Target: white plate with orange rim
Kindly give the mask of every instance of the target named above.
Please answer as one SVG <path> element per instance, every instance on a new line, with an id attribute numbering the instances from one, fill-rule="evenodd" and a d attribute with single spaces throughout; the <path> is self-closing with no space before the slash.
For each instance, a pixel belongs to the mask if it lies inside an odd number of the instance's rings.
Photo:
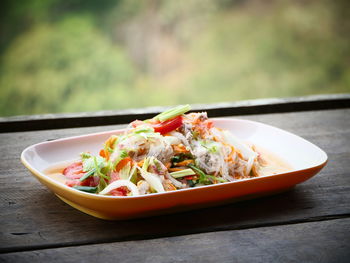
<path id="1" fill-rule="evenodd" d="M 213 118 L 214 125 L 220 128 L 227 129 L 239 138 L 269 152 L 285 161 L 291 167 L 284 172 L 239 180 L 232 182 L 189 188 L 174 191 L 137 196 L 107 196 L 82 192 L 68 186 L 51 176 L 47 172 L 49 168 L 77 159 L 80 153 L 88 151 L 93 154 L 98 154 L 104 143 L 111 135 L 124 132 L 124 130 L 117 130 L 84 135 L 60 139 L 52 141 L 39 143 L 28 147 L 21 153 L 21 161 L 41 183 L 47 187 L 66 203 L 79 210 L 95 217 L 111 220 L 119 220 L 150 216 L 189 210 L 223 204 L 257 197 L 272 194 L 286 190 L 314 176 L 326 165 L 328 157 L 324 151 L 310 142 L 296 135 L 278 128 L 258 122 L 246 120 L 225 118 Z"/>

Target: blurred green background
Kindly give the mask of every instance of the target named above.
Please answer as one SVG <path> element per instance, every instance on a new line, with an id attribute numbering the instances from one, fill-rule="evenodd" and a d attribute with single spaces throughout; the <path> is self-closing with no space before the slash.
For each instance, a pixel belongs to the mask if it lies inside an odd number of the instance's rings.
<path id="1" fill-rule="evenodd" d="M 285 1 L 199 0 L 169 1 L 151 0 L 147 1 L 129 0 L 30 0 L 22 1 L 8 0 L 3 2 L 0 14 L 0 116 L 48 113 L 90 111 L 192 103 L 209 103 L 269 97 L 281 97 L 331 93 L 350 93 L 350 8 L 349 1 L 316 0 L 312 1 Z"/>

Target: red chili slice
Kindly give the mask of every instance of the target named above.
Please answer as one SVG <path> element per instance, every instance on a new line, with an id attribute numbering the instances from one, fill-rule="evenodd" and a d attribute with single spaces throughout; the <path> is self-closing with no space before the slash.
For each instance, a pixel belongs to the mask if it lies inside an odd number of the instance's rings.
<path id="1" fill-rule="evenodd" d="M 152 124 L 153 129 L 154 127 L 155 132 L 158 132 L 162 134 L 163 135 L 172 131 L 178 128 L 183 124 L 182 117 L 183 116 L 178 116 L 174 118 L 163 122 Z"/>

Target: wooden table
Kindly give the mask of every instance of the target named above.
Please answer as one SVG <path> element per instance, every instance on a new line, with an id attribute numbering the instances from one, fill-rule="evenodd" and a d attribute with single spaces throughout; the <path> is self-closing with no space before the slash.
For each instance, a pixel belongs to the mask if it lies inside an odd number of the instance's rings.
<path id="1" fill-rule="evenodd" d="M 274 100 L 264 100 L 207 106 L 196 105 L 195 109 L 205 108 L 213 116 L 231 116 L 258 121 L 276 126 L 301 136 L 314 143 L 326 151 L 329 157 L 329 163 L 321 172 L 310 180 L 285 193 L 258 199 L 217 207 L 169 215 L 126 221 L 104 221 L 85 214 L 65 204 L 38 182 L 20 162 L 20 153 L 28 146 L 42 141 L 123 127 L 126 122 L 136 117 L 150 116 L 160 109 L 156 108 L 115 112 L 102 112 L 90 114 L 51 115 L 5 118 L 0 119 L 0 197 L 1 201 L 0 234 L 0 262 L 184 262 L 350 262 L 350 95 L 334 95 Z"/>

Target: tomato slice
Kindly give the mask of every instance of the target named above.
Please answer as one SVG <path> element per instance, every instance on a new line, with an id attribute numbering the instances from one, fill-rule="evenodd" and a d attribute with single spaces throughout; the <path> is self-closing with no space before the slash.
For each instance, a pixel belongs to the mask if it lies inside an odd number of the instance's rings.
<path id="1" fill-rule="evenodd" d="M 178 116 L 174 118 L 163 122 L 152 124 L 153 129 L 154 127 L 155 132 L 158 132 L 162 134 L 163 135 L 172 131 L 178 128 L 183 124 L 182 117 L 183 116 Z"/>
<path id="2" fill-rule="evenodd" d="M 115 189 L 111 191 L 110 192 L 111 195 L 116 196 L 127 196 L 128 190 L 125 186 L 121 186 L 121 187 Z"/>
<path id="3" fill-rule="evenodd" d="M 70 179 L 65 182 L 66 185 L 71 187 L 76 186 L 91 186 L 93 187 L 98 186 L 100 179 L 98 176 L 92 176 L 82 181 L 81 181 L 78 179 Z"/>
<path id="4" fill-rule="evenodd" d="M 66 167 L 63 171 L 63 175 L 68 178 L 71 179 L 80 179 L 84 174 L 83 170 L 83 166 L 82 162 L 76 162 Z"/>
<path id="5" fill-rule="evenodd" d="M 82 162 L 75 162 L 70 165 L 63 170 L 62 174 L 70 180 L 66 180 L 66 185 L 71 186 L 77 186 L 75 185 L 84 186 L 96 186 L 99 184 L 99 180 L 100 180 L 98 176 L 92 176 L 82 181 L 78 180 L 85 175 L 85 172 L 83 172 L 83 166 Z"/>

